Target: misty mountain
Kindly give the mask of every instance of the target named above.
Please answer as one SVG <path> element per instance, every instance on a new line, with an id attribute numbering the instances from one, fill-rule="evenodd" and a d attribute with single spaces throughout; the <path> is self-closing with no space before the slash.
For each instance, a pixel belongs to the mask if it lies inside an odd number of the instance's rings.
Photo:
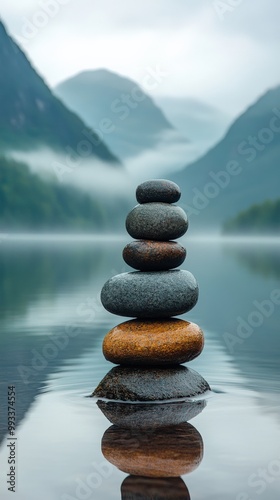
<path id="1" fill-rule="evenodd" d="M 23 230 L 41 231 L 50 230 L 70 230 L 101 231 L 110 226 L 108 220 L 109 216 L 100 200 L 94 199 L 87 193 L 68 185 L 62 185 L 57 182 L 44 180 L 39 176 L 31 172 L 26 164 L 0 157 L 0 231 Z"/>
<path id="2" fill-rule="evenodd" d="M 77 151 L 77 147 L 81 141 L 88 141 L 92 155 L 113 164 L 118 164 L 116 158 L 92 130 L 74 113 L 68 110 L 66 106 L 52 93 L 44 81 L 38 74 L 19 47 L 7 33 L 4 26 L 0 20 L 0 147 L 2 151 L 26 149 L 42 146 L 47 146 L 60 151 L 72 151 L 73 155 Z"/>
<path id="3" fill-rule="evenodd" d="M 154 99 L 159 106 L 163 110 L 177 130 L 190 139 L 194 143 L 200 145 L 200 150 L 206 150 L 219 141 L 225 133 L 232 119 L 225 113 L 203 102 L 192 98 L 182 97 L 171 97 L 159 96 Z"/>
<path id="4" fill-rule="evenodd" d="M 193 219 L 193 230 L 218 230 L 225 221 L 253 205 L 267 200 L 279 197 L 279 167 L 280 145 L 280 85 L 266 93 L 244 112 L 232 125 L 223 139 L 213 148 L 201 158 L 170 177 L 181 186 L 185 208 Z"/>
<path id="5" fill-rule="evenodd" d="M 173 127 L 164 114 L 147 93 L 138 86 L 134 81 L 104 69 L 84 71 L 58 85 L 55 89 L 55 93 L 61 98 L 66 105 L 81 116 L 86 123 L 97 131 L 115 154 L 122 158 L 134 156 L 158 145 L 164 137 L 181 142 L 188 142 Z"/>

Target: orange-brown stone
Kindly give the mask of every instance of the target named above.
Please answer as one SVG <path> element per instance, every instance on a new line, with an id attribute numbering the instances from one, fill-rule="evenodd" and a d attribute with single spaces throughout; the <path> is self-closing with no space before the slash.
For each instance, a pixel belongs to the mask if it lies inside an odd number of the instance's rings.
<path id="1" fill-rule="evenodd" d="M 123 251 L 123 258 L 128 265 L 136 269 L 143 271 L 156 271 L 173 269 L 180 266 L 184 262 L 186 255 L 186 250 L 183 246 L 176 242 L 172 241 L 137 240 L 126 245 Z"/>
<path id="2" fill-rule="evenodd" d="M 170 366 L 183 363 L 191 360 L 197 357 L 202 351 L 204 344 L 204 338 L 202 330 L 195 323 L 191 323 L 180 319 L 170 318 L 172 319 L 158 321 L 152 320 L 131 320 L 120 324 L 113 328 L 105 337 L 103 343 L 103 353 L 106 359 L 111 362 L 117 364 L 139 366 Z"/>
<path id="3" fill-rule="evenodd" d="M 107 460 L 122 471 L 129 474 L 150 477 L 177 477 L 191 472 L 197 468 L 203 457 L 203 441 L 199 432 L 190 423 L 184 423 L 179 425 L 167 427 L 161 430 L 159 429 L 152 430 L 148 433 L 138 429 L 126 429 L 116 426 L 112 426 L 106 430 L 102 439 L 102 453 Z"/>

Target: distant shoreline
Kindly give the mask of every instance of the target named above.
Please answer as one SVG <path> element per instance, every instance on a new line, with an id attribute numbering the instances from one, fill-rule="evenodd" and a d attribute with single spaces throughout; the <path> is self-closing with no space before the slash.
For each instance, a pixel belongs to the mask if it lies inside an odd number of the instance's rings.
<path id="1" fill-rule="evenodd" d="M 129 239 L 129 236 L 124 233 L 93 233 L 89 234 L 73 233 L 0 233 L 0 246 L 6 243 L 15 242 L 36 242 L 41 243 L 48 242 L 52 243 L 75 242 L 90 242 L 123 241 Z M 267 235 L 263 236 L 259 235 L 246 236 L 242 235 L 228 236 L 217 234 L 197 234 L 193 235 L 188 235 L 181 239 L 189 243 L 201 243 L 205 242 L 210 243 L 217 243 L 219 242 L 227 244 L 244 244 L 248 243 L 253 244 L 273 244 L 280 245 L 280 236 L 276 235 Z"/>

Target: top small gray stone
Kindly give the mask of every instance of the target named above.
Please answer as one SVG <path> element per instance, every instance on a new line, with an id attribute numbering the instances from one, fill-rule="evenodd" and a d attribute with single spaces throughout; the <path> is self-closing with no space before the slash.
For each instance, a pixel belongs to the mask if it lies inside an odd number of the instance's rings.
<path id="1" fill-rule="evenodd" d="M 168 180 L 162 179 L 157 179 L 153 180 L 150 180 L 143 183 L 138 186 L 136 192 L 136 198 L 139 204 L 154 202 L 173 203 L 178 201 L 181 196 L 181 192 L 179 186 L 173 182 Z"/>

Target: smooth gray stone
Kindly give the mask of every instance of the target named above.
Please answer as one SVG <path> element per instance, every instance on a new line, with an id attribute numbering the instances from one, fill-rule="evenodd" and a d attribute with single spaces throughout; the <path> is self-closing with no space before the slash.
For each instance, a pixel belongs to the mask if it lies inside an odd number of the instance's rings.
<path id="1" fill-rule="evenodd" d="M 198 285 L 196 280 L 190 272 L 183 270 L 168 270 L 170 271 L 147 272 L 136 271 L 117 275 L 108 280 L 104 285 L 101 292 L 101 301 L 104 307 L 110 312 L 121 316 L 143 318 L 165 318 L 180 315 L 192 309 L 198 301 Z"/>
<path id="2" fill-rule="evenodd" d="M 102 380 L 91 396 L 110 400 L 127 401 L 159 401 L 194 397 L 206 392 L 211 389 L 205 379 L 197 372 L 184 366 L 169 368 L 134 368 L 121 366 L 117 366 L 110 370 Z"/>
<path id="3" fill-rule="evenodd" d="M 128 215 L 126 221 L 126 228 L 128 233 L 135 239 L 148 239 L 162 241 L 167 241 L 176 239 L 184 235 L 188 228 L 188 219 L 186 214 L 183 209 L 175 205 L 164 203 L 144 203 L 136 206 Z"/>
<path id="4" fill-rule="evenodd" d="M 98 400 L 97 404 L 99 408 L 110 422 L 115 425 L 126 428 L 150 429 L 169 426 L 173 425 L 177 425 L 190 420 L 202 412 L 206 405 L 206 400 L 192 401 L 187 401 L 172 403 L 135 403 L 108 401 Z"/>
<path id="5" fill-rule="evenodd" d="M 155 179 L 153 180 L 145 181 L 137 187 L 136 192 L 136 198 L 139 204 L 153 202 L 176 203 L 180 199 L 181 195 L 181 191 L 179 186 L 173 182 L 168 180 L 162 179 Z"/>

